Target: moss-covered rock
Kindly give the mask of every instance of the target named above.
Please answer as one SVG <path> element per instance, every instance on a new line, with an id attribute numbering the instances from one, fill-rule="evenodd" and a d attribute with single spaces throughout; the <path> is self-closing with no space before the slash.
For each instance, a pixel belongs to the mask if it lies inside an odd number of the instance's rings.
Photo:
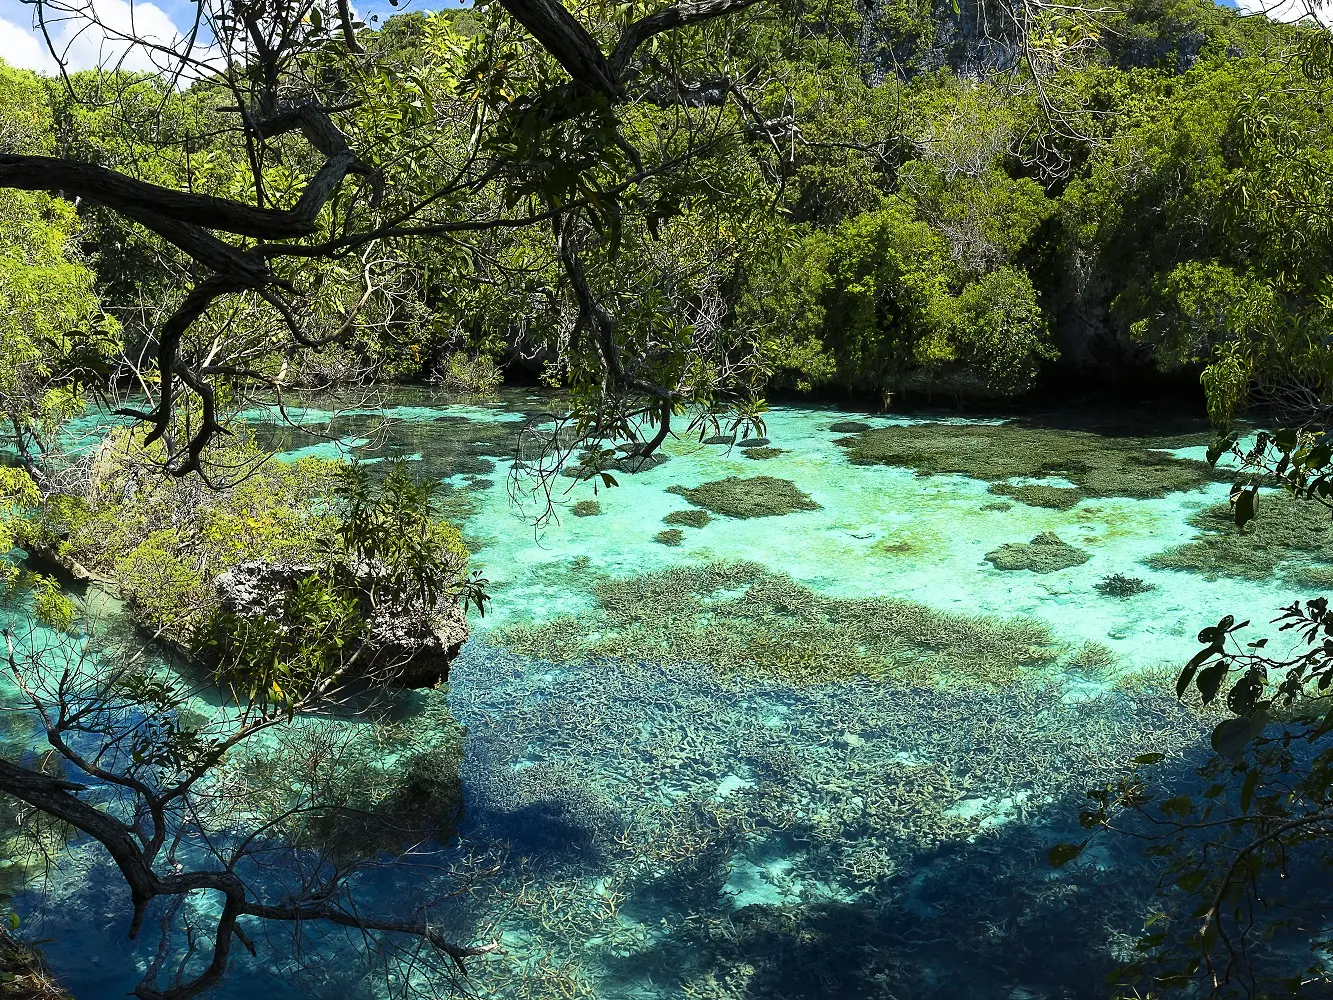
<path id="1" fill-rule="evenodd" d="M 739 518 L 778 516 L 796 512 L 820 509 L 820 505 L 788 480 L 766 476 L 748 478 L 734 477 L 705 483 L 693 488 L 678 486 L 669 487 L 668 491 L 685 497 L 691 504 L 724 516 Z"/>
<path id="2" fill-rule="evenodd" d="M 1029 570 L 1039 574 L 1045 574 L 1083 564 L 1091 558 L 1088 553 L 1066 543 L 1053 533 L 1047 532 L 1037 536 L 1027 543 L 1007 543 L 986 554 L 984 558 L 998 569 L 1009 571 Z"/>

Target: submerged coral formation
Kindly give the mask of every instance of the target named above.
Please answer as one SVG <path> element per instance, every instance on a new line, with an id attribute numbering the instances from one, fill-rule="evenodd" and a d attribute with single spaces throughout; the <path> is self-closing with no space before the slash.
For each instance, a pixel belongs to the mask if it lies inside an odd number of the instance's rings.
<path id="1" fill-rule="evenodd" d="M 1031 484 L 1015 485 L 1008 483 L 995 483 L 988 489 L 991 493 L 1012 498 L 1029 506 L 1061 510 L 1067 510 L 1078 504 L 1084 497 L 1083 491 L 1076 488 L 1055 486 L 1047 484 Z"/>
<path id="2" fill-rule="evenodd" d="M 659 531 L 654 537 L 654 541 L 664 545 L 673 547 L 681 545 L 684 539 L 684 532 L 678 528 L 672 528 Z"/>
<path id="3" fill-rule="evenodd" d="M 581 517 L 599 516 L 602 512 L 601 504 L 597 501 L 593 500 L 583 500 L 574 504 L 571 510 L 574 516 Z"/>
<path id="4" fill-rule="evenodd" d="M 1057 989 L 1068 981 L 1070 957 L 1029 962 L 1030 950 L 1060 940 L 1082 963 L 1104 943 L 1109 926 L 1132 928 L 1143 920 L 1134 880 L 1088 867 L 1050 880 L 1042 834 L 1025 823 L 1070 808 L 1060 799 L 1103 781 L 1144 750 L 1175 751 L 1199 739 L 1202 726 L 1172 698 L 1116 692 L 1071 705 L 1058 687 L 1038 683 L 945 692 L 860 681 L 796 689 L 678 662 L 617 658 L 561 667 L 559 685 L 523 659 L 472 646 L 461 695 L 472 740 L 465 772 L 479 815 L 512 853 L 497 889 L 504 900 L 508 954 L 470 967 L 480 995 L 596 997 L 649 974 L 663 995 L 724 1000 L 761 995 L 881 997 L 886 976 L 893 976 L 894 996 L 989 998 L 997 967 L 1024 984 Z M 958 933 L 921 927 L 923 911 Z M 937 981 L 940 967 L 951 969 L 947 990 Z M 1093 896 L 1078 889 L 1088 879 L 1099 880 Z M 990 922 L 995 930 L 977 935 L 969 929 Z M 1028 938 L 1040 926 L 1040 946 Z"/>
<path id="5" fill-rule="evenodd" d="M 760 437 L 747 438 L 742 440 L 737 443 L 736 447 L 742 449 L 750 449 L 768 446 L 771 443 L 769 438 L 760 436 Z"/>
<path id="6" fill-rule="evenodd" d="M 1156 589 L 1155 585 L 1145 582 L 1142 578 L 1128 577 L 1118 572 L 1107 576 L 1094 585 L 1094 589 L 1098 591 L 1102 596 L 1124 599 Z"/>
<path id="7" fill-rule="evenodd" d="M 834 423 L 829 426 L 829 430 L 837 433 L 848 434 L 861 433 L 872 429 L 872 425 L 861 421 L 840 421 Z"/>
<path id="8" fill-rule="evenodd" d="M 1177 458 L 1153 447 L 1166 445 L 1144 439 L 1109 437 L 1086 432 L 1023 426 L 925 423 L 878 428 L 838 440 L 854 464 L 879 464 L 909 467 L 923 475 L 958 474 L 999 484 L 1018 477 L 1039 479 L 1059 475 L 1076 485 L 1082 497 L 1161 497 L 1173 492 L 1195 489 L 1226 477 L 1203 462 Z M 1027 496 L 1044 500 L 1047 507 L 1057 495 L 1042 491 Z M 1023 496 L 1002 487 L 998 491 L 1028 502 Z M 1069 498 L 1061 496 L 1061 502 L 1073 506 Z"/>
<path id="9" fill-rule="evenodd" d="M 1333 563 L 1333 529 L 1327 509 L 1315 502 L 1297 499 L 1283 492 L 1263 493 L 1259 500 L 1260 515 L 1249 522 L 1243 531 L 1238 530 L 1229 504 L 1219 504 L 1205 508 L 1190 518 L 1190 524 L 1201 533 L 1193 540 L 1150 557 L 1146 562 L 1152 568 L 1193 572 L 1210 579 L 1229 577 L 1260 580 L 1271 578 L 1281 570 L 1294 579 L 1310 574 L 1314 568 L 1299 566 L 1300 561 Z"/>
<path id="10" fill-rule="evenodd" d="M 697 508 L 671 512 L 664 517 L 664 523 L 672 525 L 683 525 L 698 528 L 702 528 L 711 522 L 714 518 L 705 510 Z"/>
<path id="11" fill-rule="evenodd" d="M 1054 663 L 1062 651 L 1047 627 L 1033 620 L 972 616 L 936 610 L 913 601 L 896 598 L 854 600 L 827 597 L 754 563 L 716 563 L 679 567 L 640 576 L 603 580 L 595 586 L 596 612 L 584 619 L 562 616 L 542 624 L 511 627 L 495 637 L 512 651 L 555 662 L 573 662 L 590 658 L 646 659 L 704 664 L 720 672 L 808 685 L 859 676 L 910 686 L 1004 684 Z"/>
<path id="12" fill-rule="evenodd" d="M 744 453 L 746 458 L 758 460 L 766 460 L 771 459 L 786 453 L 784 449 L 760 446 L 747 449 Z"/>
<path id="13" fill-rule="evenodd" d="M 749 478 L 733 477 L 704 483 L 693 489 L 677 485 L 668 487 L 668 491 L 682 496 L 693 505 L 724 516 L 739 518 L 778 516 L 796 512 L 821 509 L 819 504 L 788 480 L 767 476 L 758 476 Z"/>
<path id="14" fill-rule="evenodd" d="M 1007 543 L 986 554 L 984 558 L 998 569 L 1009 571 L 1029 570 L 1039 574 L 1050 573 L 1086 563 L 1091 557 L 1088 553 L 1065 542 L 1052 532 L 1046 532 L 1034 537 L 1029 543 Z"/>

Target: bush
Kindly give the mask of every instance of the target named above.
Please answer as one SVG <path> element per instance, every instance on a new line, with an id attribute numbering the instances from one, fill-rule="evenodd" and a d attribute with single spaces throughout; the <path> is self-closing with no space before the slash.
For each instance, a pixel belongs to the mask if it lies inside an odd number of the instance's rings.
<path id="1" fill-rule="evenodd" d="M 464 352 L 454 352 L 433 377 L 445 391 L 469 394 L 493 394 L 503 383 L 503 373 L 498 364 L 488 356 L 482 355 L 472 358 Z"/>

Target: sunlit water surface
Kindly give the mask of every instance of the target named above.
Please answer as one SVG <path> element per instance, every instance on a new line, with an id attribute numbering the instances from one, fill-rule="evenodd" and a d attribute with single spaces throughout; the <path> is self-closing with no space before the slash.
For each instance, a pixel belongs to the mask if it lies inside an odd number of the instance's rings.
<path id="1" fill-rule="evenodd" d="M 332 436 L 320 439 L 253 412 L 261 438 L 293 454 L 408 460 L 451 486 L 447 496 L 494 597 L 454 669 L 449 704 L 468 731 L 465 787 L 469 808 L 459 840 L 361 884 L 367 909 L 384 909 L 439 886 L 442 867 L 502 867 L 436 914 L 462 940 L 500 939 L 503 952 L 471 963 L 471 987 L 478 995 L 511 998 L 1104 997 L 1106 972 L 1130 956 L 1145 913 L 1144 863 L 1132 844 L 1106 841 L 1065 871 L 1046 866 L 1048 847 L 1075 835 L 1080 793 L 1146 750 L 1164 750 L 1177 773 L 1202 754 L 1201 725 L 1169 697 L 1170 670 L 1195 652 L 1197 630 L 1227 612 L 1262 622 L 1295 595 L 1286 584 L 1152 570 L 1141 561 L 1195 536 L 1186 519 L 1227 496 L 1224 482 L 1156 499 L 1096 498 L 1062 511 L 1004 502 L 977 479 L 850 463 L 831 424 L 852 419 L 883 427 L 912 418 L 783 407 L 768 414 L 767 435 L 783 453 L 764 460 L 692 438 L 668 441 L 669 461 L 604 488 L 558 478 L 552 518 L 534 528 L 547 499 L 508 481 L 516 434 L 548 401 L 516 391 L 490 402 L 452 403 L 404 390 L 375 412 L 297 411 L 288 416 Z M 802 601 L 904 598 L 926 606 L 932 628 L 988 617 L 1041 622 L 1054 653 L 997 667 L 999 682 L 944 676 L 788 680 L 737 664 L 737 638 L 755 625 L 743 610 L 684 619 L 689 594 L 653 590 L 660 658 L 627 641 L 596 596 L 645 574 L 740 561 L 758 564 L 744 580 L 792 578 Z M 156 941 L 126 941 L 128 898 L 117 875 L 89 848 L 19 900 L 31 930 L 80 1000 L 120 997 L 132 988 Z M 312 938 L 298 960 L 279 931 L 250 958 L 241 948 L 219 996 L 375 997 L 402 985 L 357 965 L 342 934 Z M 657 539 L 669 514 L 694 508 L 670 487 L 761 475 L 789 480 L 819 506 L 787 514 L 679 526 L 679 545 Z M 1088 562 L 1054 572 L 1000 571 L 984 554 L 1047 532 L 1088 553 Z M 672 659 L 674 615 L 699 646 L 712 633 L 730 666 Z M 556 620 L 571 631 L 559 663 L 531 657 L 535 632 L 513 630 Z M 1105 597 L 1094 585 L 1117 572 L 1153 586 L 1131 598 Z M 570 658 L 609 628 L 607 655 Z M 572 504 L 591 499 L 601 513 L 575 517 Z M 733 589 L 703 594 L 703 605 L 737 597 Z M 1204 435 L 1175 452 L 1201 456 Z"/>

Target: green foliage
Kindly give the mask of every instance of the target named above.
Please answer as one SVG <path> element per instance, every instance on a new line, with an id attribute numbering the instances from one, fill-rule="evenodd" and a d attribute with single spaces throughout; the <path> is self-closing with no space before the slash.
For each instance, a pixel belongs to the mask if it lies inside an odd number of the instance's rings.
<path id="1" fill-rule="evenodd" d="M 451 354 L 436 379 L 445 391 L 455 393 L 485 395 L 493 393 L 503 384 L 503 372 L 493 359 L 486 355 L 471 357 L 462 351 Z"/>
<path id="2" fill-rule="evenodd" d="M 1007 543 L 985 555 L 985 560 L 992 563 L 996 569 L 1011 571 L 1029 570 L 1035 573 L 1044 574 L 1055 572 L 1085 563 L 1091 558 L 1088 553 L 1066 543 L 1053 533 L 1046 532 L 1037 536 L 1027 543 Z"/>
<path id="3" fill-rule="evenodd" d="M 680 567 L 644 576 L 600 581 L 596 586 L 597 611 L 586 620 L 561 617 L 540 625 L 504 629 L 499 640 L 515 652 L 557 662 L 573 662 L 588 658 L 648 659 L 705 664 L 718 672 L 802 684 L 821 684 L 863 675 L 875 680 L 904 686 L 1002 685 L 1054 663 L 1062 652 L 1045 625 L 1026 619 L 1003 619 L 939 611 L 903 598 L 858 600 L 826 597 L 753 563 L 715 563 L 702 566 Z"/>
<path id="4" fill-rule="evenodd" d="M 1082 496 L 1097 497 L 1123 496 L 1140 498 L 1161 497 L 1173 492 L 1196 489 L 1224 477 L 1203 462 L 1177 458 L 1153 449 L 1154 441 L 1034 427 L 952 424 L 914 424 L 880 428 L 840 440 L 853 463 L 903 466 L 916 469 L 920 475 L 960 474 L 1002 485 L 994 491 L 1026 501 L 1020 494 L 1026 487 L 1010 487 L 1005 481 L 1017 477 L 1038 479 L 1057 475 L 1075 483 Z M 1055 497 L 1043 490 L 1027 494 L 1034 499 L 1050 500 Z M 1077 499 L 1060 493 L 1062 507 Z"/>
<path id="5" fill-rule="evenodd" d="M 77 609 L 75 604 L 61 589 L 54 579 L 44 576 L 33 576 L 31 581 L 33 612 L 37 619 L 49 627 L 60 632 L 70 632 L 74 630 Z"/>
<path id="6" fill-rule="evenodd" d="M 730 477 L 691 488 L 676 486 L 669 487 L 668 491 L 682 496 L 693 505 L 723 516 L 739 518 L 767 517 L 820 509 L 820 505 L 789 481 L 768 476 L 750 478 Z"/>

